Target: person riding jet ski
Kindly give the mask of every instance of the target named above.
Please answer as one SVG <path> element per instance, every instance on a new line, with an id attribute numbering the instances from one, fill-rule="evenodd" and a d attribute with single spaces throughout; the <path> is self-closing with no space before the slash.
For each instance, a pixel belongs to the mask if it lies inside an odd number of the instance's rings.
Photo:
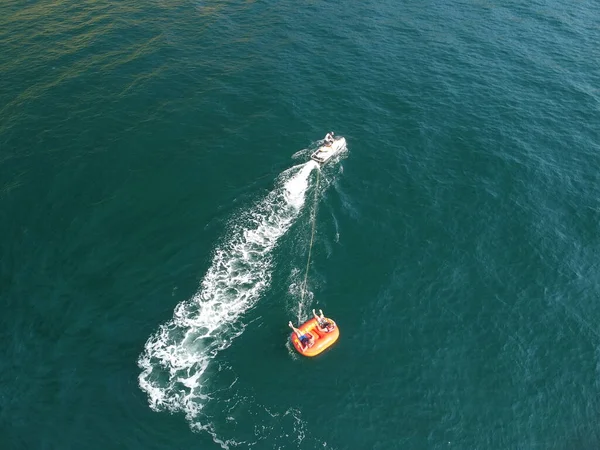
<path id="1" fill-rule="evenodd" d="M 334 140 L 334 132 L 330 132 L 328 133 L 327 133 L 324 139 L 324 141 L 327 146 L 331 146 L 333 144 Z"/>

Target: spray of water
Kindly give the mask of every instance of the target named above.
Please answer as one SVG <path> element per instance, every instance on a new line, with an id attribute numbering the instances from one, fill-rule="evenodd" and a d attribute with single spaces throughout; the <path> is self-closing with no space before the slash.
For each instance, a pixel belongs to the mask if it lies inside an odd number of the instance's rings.
<path id="1" fill-rule="evenodd" d="M 195 427 L 208 431 L 222 447 L 227 448 L 230 442 L 220 439 L 211 431 L 211 424 L 200 424 L 198 418 L 202 409 L 210 399 L 205 379 L 205 375 L 212 359 L 221 351 L 229 347 L 234 339 L 242 333 L 245 327 L 240 317 L 258 301 L 260 295 L 270 283 L 272 250 L 298 216 L 303 206 L 311 172 L 319 166 L 311 161 L 290 169 L 282 174 L 277 187 L 249 211 L 242 214 L 232 224 L 223 243 L 215 250 L 212 263 L 206 274 L 196 295 L 176 306 L 173 318 L 159 327 L 146 343 L 138 362 L 140 368 L 139 385 L 147 394 L 151 408 L 155 410 L 183 411 Z"/>

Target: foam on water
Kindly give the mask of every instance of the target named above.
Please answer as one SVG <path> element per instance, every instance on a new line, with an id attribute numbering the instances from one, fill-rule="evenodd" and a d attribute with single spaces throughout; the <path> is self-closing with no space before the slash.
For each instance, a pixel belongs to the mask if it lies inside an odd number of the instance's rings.
<path id="1" fill-rule="evenodd" d="M 196 295 L 176 306 L 173 318 L 162 325 L 148 340 L 137 362 L 142 371 L 139 377 L 139 386 L 147 393 L 151 408 L 155 410 L 183 411 L 194 428 L 208 431 L 217 443 L 226 448 L 237 443 L 219 438 L 210 423 L 200 423 L 199 414 L 203 407 L 210 399 L 210 394 L 205 385 L 206 372 L 217 353 L 229 347 L 234 339 L 242 333 L 245 327 L 240 317 L 258 301 L 260 294 L 270 284 L 271 266 L 271 252 L 277 243 L 298 216 L 303 206 L 311 172 L 319 166 L 315 161 L 293 167 L 282 174 L 277 187 L 250 210 L 235 218 L 229 230 L 227 239 L 215 250 L 212 263 L 206 274 Z"/>

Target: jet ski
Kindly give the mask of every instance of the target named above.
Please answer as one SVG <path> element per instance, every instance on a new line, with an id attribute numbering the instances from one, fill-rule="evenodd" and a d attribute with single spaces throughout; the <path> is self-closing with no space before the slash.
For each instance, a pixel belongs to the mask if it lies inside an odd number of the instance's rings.
<path id="1" fill-rule="evenodd" d="M 346 141 L 344 137 L 338 137 L 334 138 L 333 142 L 328 143 L 324 143 L 311 155 L 311 159 L 323 165 L 329 161 L 333 157 L 339 154 L 346 149 Z"/>

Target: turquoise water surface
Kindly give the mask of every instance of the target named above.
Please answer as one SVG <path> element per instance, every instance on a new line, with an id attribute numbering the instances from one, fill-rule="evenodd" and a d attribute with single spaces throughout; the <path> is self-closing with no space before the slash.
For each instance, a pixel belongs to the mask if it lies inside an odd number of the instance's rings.
<path id="1" fill-rule="evenodd" d="M 130 2 L 41 0 L 3 3 L 0 10 L 0 329 L 4 350 L 0 363 L 0 449 L 12 449 L 594 449 L 600 446 L 599 230 L 600 214 L 600 5 L 596 3 L 451 1 L 447 4 L 406 2 L 174 1 Z M 298 355 L 289 342 L 288 320 L 298 324 L 310 317 L 320 307 L 340 325 L 340 340 L 327 352 L 311 360 Z M 310 161 L 310 153 L 329 129 L 346 138 L 349 148 L 324 168 Z M 305 297 L 302 290 L 314 218 L 315 231 Z"/>

